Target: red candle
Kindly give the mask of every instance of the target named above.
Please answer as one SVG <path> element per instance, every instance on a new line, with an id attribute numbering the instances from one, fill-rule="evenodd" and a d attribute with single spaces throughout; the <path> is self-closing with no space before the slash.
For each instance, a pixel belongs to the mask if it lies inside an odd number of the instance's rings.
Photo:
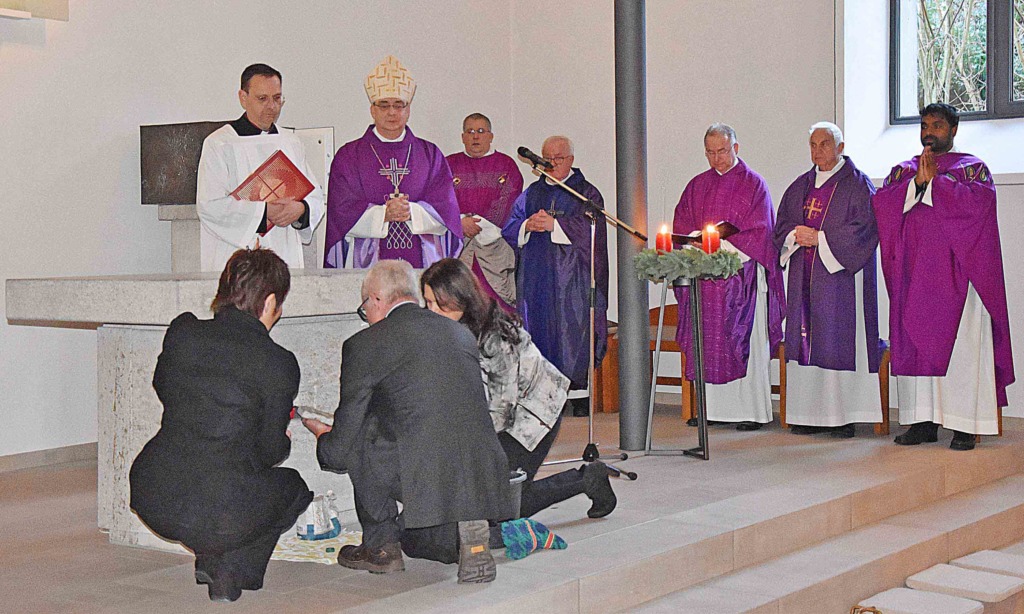
<path id="1" fill-rule="evenodd" d="M 671 234 L 668 229 L 667 225 L 663 225 L 660 232 L 656 236 L 656 250 L 659 252 L 672 252 L 672 243 Z"/>
<path id="2" fill-rule="evenodd" d="M 708 225 L 702 233 L 702 249 L 708 254 L 714 254 L 720 247 L 720 235 L 716 226 L 712 225 Z"/>

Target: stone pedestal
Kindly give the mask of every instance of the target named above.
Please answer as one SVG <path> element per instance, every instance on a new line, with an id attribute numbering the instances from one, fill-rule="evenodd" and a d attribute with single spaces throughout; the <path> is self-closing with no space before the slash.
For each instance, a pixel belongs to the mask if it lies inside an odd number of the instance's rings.
<path id="1" fill-rule="evenodd" d="M 128 476 L 132 462 L 159 427 L 163 409 L 152 387 L 152 378 L 167 324 L 181 312 L 190 311 L 202 318 L 210 316 L 208 307 L 216 291 L 216 274 L 194 274 L 21 280 L 6 281 L 7 315 L 12 324 L 81 327 L 96 323 L 98 344 L 98 527 L 109 531 L 110 542 L 179 551 L 180 545 L 167 542 L 150 532 L 129 509 L 130 491 Z M 303 376 L 295 404 L 332 412 L 338 404 L 342 343 L 363 326 L 354 312 L 359 303 L 363 271 L 293 270 L 292 288 L 284 305 L 285 315 L 270 333 L 276 342 L 295 353 Z M 315 457 L 315 439 L 296 419 L 292 424 L 292 454 L 284 464 L 297 469 L 315 493 L 334 489 L 344 522 L 354 520 L 351 484 L 346 476 L 321 471 Z"/>

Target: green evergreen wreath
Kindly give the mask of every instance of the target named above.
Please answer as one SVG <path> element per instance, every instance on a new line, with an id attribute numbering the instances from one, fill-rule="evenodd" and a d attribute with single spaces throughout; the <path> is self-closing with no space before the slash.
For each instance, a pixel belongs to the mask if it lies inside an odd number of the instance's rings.
<path id="1" fill-rule="evenodd" d="M 739 257 L 736 253 L 720 249 L 711 255 L 700 249 L 688 248 L 660 254 L 656 249 L 645 249 L 635 256 L 634 265 L 639 278 L 659 283 L 667 279 L 673 281 L 680 278 L 725 279 L 737 274 L 742 265 Z"/>

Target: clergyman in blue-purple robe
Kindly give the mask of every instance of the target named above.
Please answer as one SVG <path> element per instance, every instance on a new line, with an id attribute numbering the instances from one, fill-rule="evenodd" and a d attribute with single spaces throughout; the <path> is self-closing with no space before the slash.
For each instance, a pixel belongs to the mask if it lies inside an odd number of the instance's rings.
<path id="1" fill-rule="evenodd" d="M 998 408 L 1007 405 L 1006 389 L 1014 380 L 1009 324 L 997 215 L 995 186 L 988 167 L 978 157 L 952 151 L 959 120 L 955 107 L 935 102 L 921 110 L 921 155 L 894 167 L 873 200 L 879 235 L 882 268 L 890 300 L 891 372 L 896 375 L 900 422 L 912 427 L 896 438 L 896 444 L 907 445 L 936 442 L 939 426 L 955 431 L 950 446 L 954 450 L 973 450 L 976 435 L 997 434 L 999 427 Z"/>
<path id="2" fill-rule="evenodd" d="M 691 179 L 684 190 L 675 210 L 673 233 L 697 236 L 707 226 L 728 222 L 739 231 L 721 240 L 721 248 L 738 253 L 743 264 L 739 273 L 727 280 L 701 280 L 701 298 L 704 357 L 703 372 L 707 387 L 707 417 L 711 421 L 737 422 L 737 430 L 757 430 L 773 419 L 769 368 L 771 357 L 782 341 L 782 324 L 785 308 L 785 294 L 778 253 L 772 242 L 775 217 L 767 182 L 738 158 L 739 144 L 734 130 L 728 125 L 717 123 L 709 127 L 704 136 L 705 153 L 711 168 Z M 689 287 L 675 288 L 679 311 L 677 339 L 686 356 L 686 379 L 695 378 Z"/>
<path id="3" fill-rule="evenodd" d="M 773 240 L 780 252 L 780 265 L 788 266 L 787 311 L 785 334 L 787 369 L 787 420 L 795 434 L 810 434 L 829 430 L 834 437 L 854 437 L 856 423 L 876 423 L 882 418 L 877 374 L 882 350 L 879 341 L 876 273 L 877 229 L 871 204 L 875 186 L 843 152 L 845 145 L 841 130 L 833 123 L 821 122 L 811 126 L 809 143 L 813 168 L 799 176 L 785 192 L 778 213 Z"/>
<path id="4" fill-rule="evenodd" d="M 457 256 L 462 242 L 462 227 L 450 169 L 440 149 L 432 143 L 417 137 L 407 125 L 416 84 L 394 56 L 387 56 L 367 78 L 365 87 L 370 103 L 370 112 L 374 122 L 361 137 L 340 147 L 332 163 L 328 194 L 324 268 L 342 268 L 348 263 L 353 268 L 367 268 L 379 260 L 396 259 L 407 261 L 415 268 L 424 268 L 443 258 Z"/>
<path id="5" fill-rule="evenodd" d="M 589 378 L 590 317 L 589 294 L 591 275 L 591 219 L 586 215 L 587 205 L 543 176 L 517 198 L 502 233 L 505 240 L 518 251 L 517 284 L 517 309 L 524 326 L 543 355 L 571 380 L 569 396 L 575 415 L 585 415 L 589 408 L 586 403 Z M 595 316 L 595 361 L 600 362 L 606 350 L 608 291 L 607 224 L 599 215 L 594 226 L 594 275 L 596 287 Z M 553 165 L 548 173 L 586 197 L 600 208 L 604 208 L 602 196 L 577 167 L 573 169 L 574 152 L 571 140 L 563 136 L 552 136 L 545 140 L 541 155 Z"/>

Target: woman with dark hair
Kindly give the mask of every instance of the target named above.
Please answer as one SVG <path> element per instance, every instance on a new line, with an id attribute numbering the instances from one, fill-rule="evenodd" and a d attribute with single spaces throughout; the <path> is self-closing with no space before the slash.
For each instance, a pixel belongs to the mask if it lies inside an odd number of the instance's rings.
<path id="1" fill-rule="evenodd" d="M 611 486 L 607 467 L 598 461 L 536 481 L 534 477 L 556 438 L 570 381 L 544 358 L 531 340 L 530 335 L 483 290 L 472 271 L 461 261 L 449 258 L 438 261 L 424 272 L 420 281 L 427 308 L 434 312 L 465 324 L 477 336 L 482 370 L 489 398 L 490 413 L 500 441 L 508 458 L 510 469 L 521 468 L 528 474 L 522 490 L 521 517 L 528 517 L 545 508 L 579 494 L 586 494 L 593 503 L 587 515 L 594 519 L 610 514 L 617 502 Z"/>
<path id="2" fill-rule="evenodd" d="M 292 403 L 298 391 L 300 372 L 294 355 L 272 341 L 268 333 L 280 317 L 291 282 L 286 264 L 269 249 L 237 250 L 225 265 L 211 309 L 215 318 L 201 321 L 188 311 L 175 318 L 167 329 L 152 384 L 164 408 L 160 429 L 137 457 L 130 470 L 131 507 L 155 533 L 184 545 L 195 552 L 195 580 L 207 585 L 211 601 L 235 601 L 244 590 L 260 590 L 269 559 L 280 535 L 292 527 L 314 496 L 294 469 L 274 467 L 288 456 L 291 442 L 287 430 Z"/>

